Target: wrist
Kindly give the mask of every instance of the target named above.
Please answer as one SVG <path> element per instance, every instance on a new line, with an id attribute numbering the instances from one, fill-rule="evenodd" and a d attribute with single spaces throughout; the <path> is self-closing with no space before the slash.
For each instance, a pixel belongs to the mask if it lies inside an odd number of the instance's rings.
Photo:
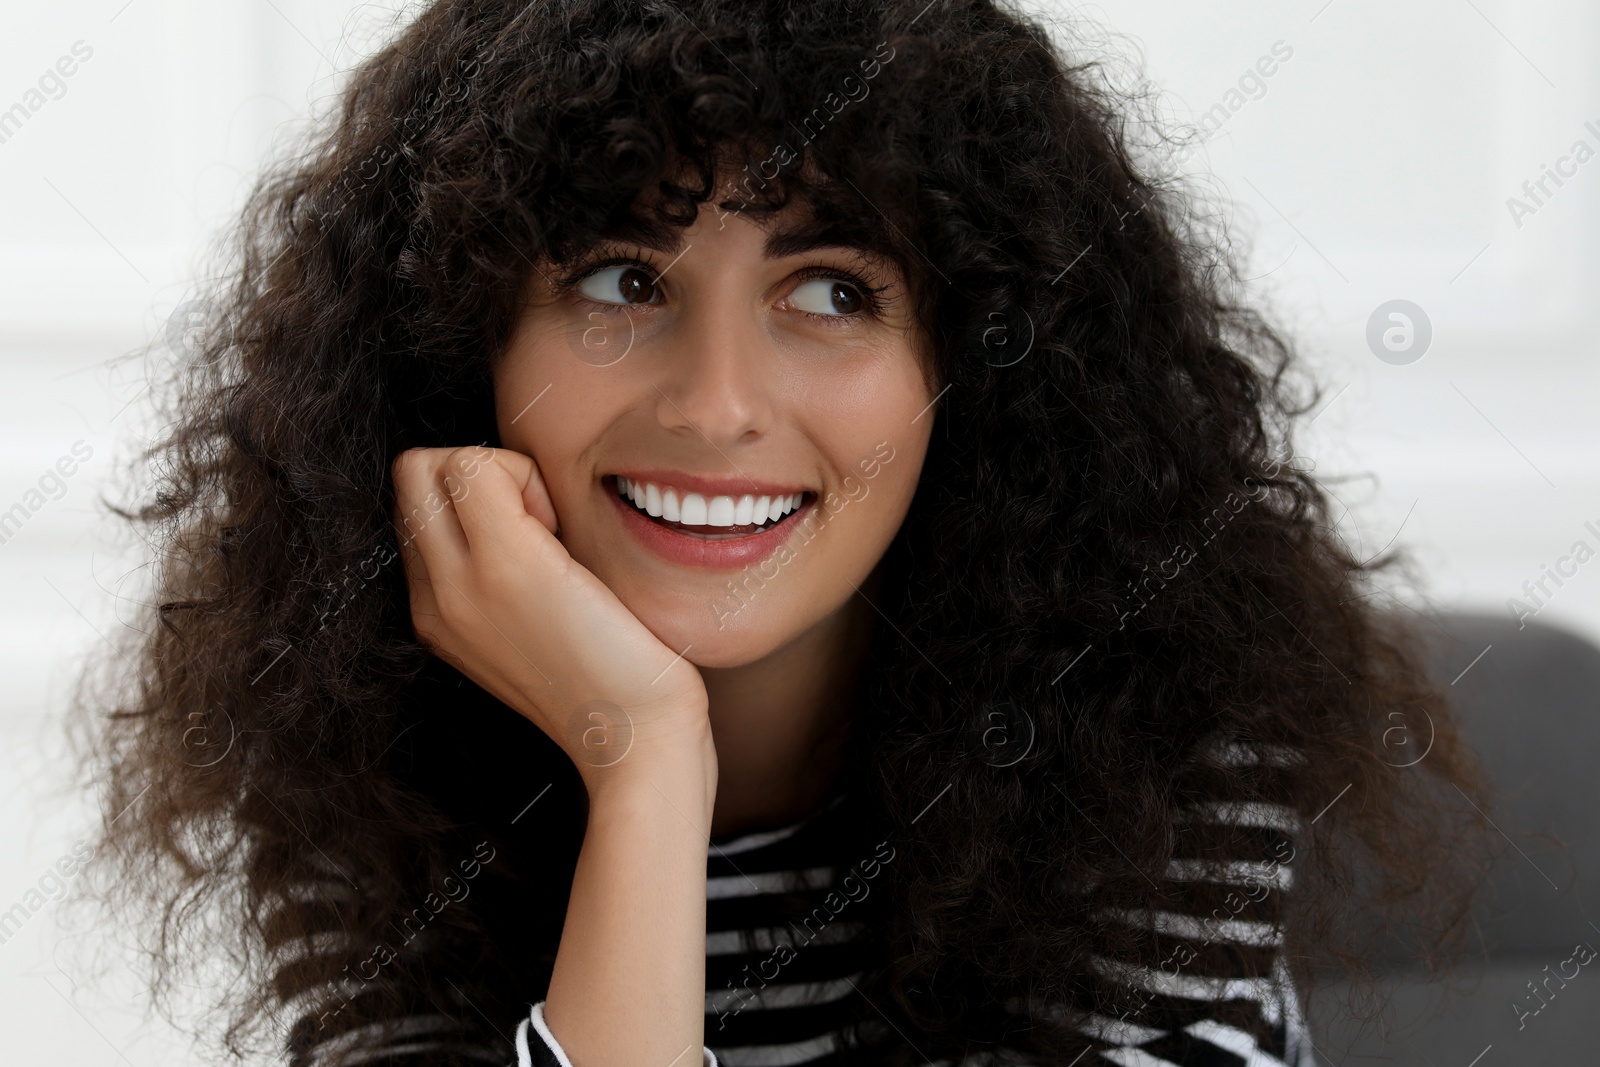
<path id="1" fill-rule="evenodd" d="M 639 800 L 660 807 L 664 798 L 692 821 L 701 819 L 708 830 L 717 787 L 717 758 L 709 721 L 702 718 L 700 722 L 676 723 L 669 727 L 635 729 L 627 740 L 627 746 L 592 761 L 588 752 L 581 752 L 576 764 L 589 796 L 591 815 L 598 809 L 630 805 Z"/>

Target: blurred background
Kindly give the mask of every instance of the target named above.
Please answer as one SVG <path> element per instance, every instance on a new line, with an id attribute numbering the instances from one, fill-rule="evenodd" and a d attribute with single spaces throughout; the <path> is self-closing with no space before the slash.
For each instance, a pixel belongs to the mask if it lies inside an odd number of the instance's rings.
<path id="1" fill-rule="evenodd" d="M 1408 550 L 1415 568 L 1384 595 L 1434 633 L 1438 664 L 1502 788 L 1507 849 L 1482 921 L 1489 950 L 1453 997 L 1400 975 L 1390 1020 L 1358 1027 L 1332 1016 L 1319 1027 L 1319 1063 L 1511 1064 L 1596 1062 L 1600 976 L 1570 976 L 1575 945 L 1600 942 L 1582 893 L 1595 879 L 1600 703 L 1600 452 L 1600 310 L 1600 8 L 1590 0 L 1122 0 L 1089 6 L 1033 0 L 1024 7 L 1054 22 L 1122 88 L 1141 91 L 1148 112 L 1191 138 L 1190 147 L 1154 153 L 1153 162 L 1180 168 L 1223 220 L 1257 297 L 1291 334 L 1324 393 L 1295 444 L 1342 507 L 1339 534 L 1365 558 L 1392 544 Z M 326 113 L 348 70 L 406 19 L 414 5 L 323 0 L 99 0 L 6 6 L 0 52 L 0 514 L 0 670 L 8 682 L 0 720 L 0 913 L 21 901 L 86 834 L 91 802 L 63 797 L 62 709 L 79 662 L 103 644 L 140 592 L 142 552 L 97 505 L 108 476 L 156 430 L 144 390 L 147 362 L 182 357 L 183 306 L 264 159 L 290 149 L 311 116 Z M 0 1006 L 9 1063 L 199 1063 L 182 1038 L 148 1018 L 130 966 L 76 974 L 49 904 L 0 932 Z M 1557 834 L 1565 850 L 1526 835 Z"/>

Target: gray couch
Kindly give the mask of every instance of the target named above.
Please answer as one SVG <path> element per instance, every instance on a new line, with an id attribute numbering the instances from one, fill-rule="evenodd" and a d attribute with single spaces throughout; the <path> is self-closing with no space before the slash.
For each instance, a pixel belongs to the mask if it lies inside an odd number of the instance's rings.
<path id="1" fill-rule="evenodd" d="M 1348 987 L 1332 983 L 1313 999 L 1310 1014 L 1322 1066 L 1355 1067 L 1380 1063 L 1424 1067 L 1507 1067 L 1513 1065 L 1600 1065 L 1600 956 L 1590 957 L 1600 946 L 1600 648 L 1565 630 L 1531 621 L 1522 629 L 1507 615 L 1447 615 L 1419 623 L 1430 636 L 1435 674 L 1448 686 L 1470 744 L 1478 751 L 1498 796 L 1490 816 L 1504 833 L 1487 893 L 1476 915 L 1485 949 L 1459 968 L 1454 990 L 1427 983 L 1396 959 L 1381 989 L 1389 1001 L 1381 1017 L 1361 1020 L 1344 1007 Z"/>

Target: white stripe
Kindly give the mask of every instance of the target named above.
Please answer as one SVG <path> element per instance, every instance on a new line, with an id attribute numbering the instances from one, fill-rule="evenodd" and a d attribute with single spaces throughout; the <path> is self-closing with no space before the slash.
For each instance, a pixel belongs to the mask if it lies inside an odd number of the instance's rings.
<path id="1" fill-rule="evenodd" d="M 517 1067 L 532 1067 L 531 1052 L 528 1046 L 527 1032 L 530 1021 L 530 1017 L 524 1017 L 519 1023 L 516 1033 L 515 1042 L 518 1060 Z"/>
<path id="2" fill-rule="evenodd" d="M 1304 755 L 1290 746 L 1273 743 L 1244 744 L 1235 742 L 1213 746 L 1212 753 L 1219 762 L 1235 766 L 1264 766 L 1281 767 L 1296 766 L 1304 762 Z"/>
<path id="3" fill-rule="evenodd" d="M 791 836 L 812 819 L 836 807 L 844 798 L 842 794 L 835 797 L 814 813 L 788 825 L 765 831 L 758 831 L 738 836 L 720 845 L 708 841 L 708 858 L 723 855 L 731 855 L 749 851 Z"/>
<path id="4" fill-rule="evenodd" d="M 1155 994 L 1201 1001 L 1244 999 L 1255 1001 L 1262 1005 L 1263 1015 L 1275 1024 L 1278 1011 L 1278 990 L 1273 978 L 1223 978 L 1179 973 L 1175 975 L 1143 966 L 1135 966 L 1095 955 L 1090 960 L 1097 970 L 1107 977 Z"/>
<path id="5" fill-rule="evenodd" d="M 480 1046 L 462 1046 L 445 1042 L 432 1041 L 397 1045 L 386 1045 L 382 1047 L 353 1052 L 338 1061 L 341 1067 L 366 1063 L 376 1059 L 387 1059 L 394 1055 L 447 1051 L 498 1065 L 504 1065 L 503 1054 Z"/>
<path id="6" fill-rule="evenodd" d="M 718 856 L 738 854 L 756 849 L 791 836 L 798 830 L 801 824 L 798 823 L 768 831 L 755 832 L 739 836 L 721 845 L 708 842 L 708 858 L 714 858 Z"/>
<path id="7" fill-rule="evenodd" d="M 1103 1050 L 1098 1054 L 1103 1058 L 1124 1067 L 1180 1067 L 1170 1061 L 1159 1058 L 1141 1049 L 1133 1048 Z"/>
<path id="8" fill-rule="evenodd" d="M 344 931 L 321 931 L 285 940 L 274 950 L 281 954 L 279 961 L 283 966 L 297 964 L 317 956 L 330 957 L 344 953 L 354 946 L 356 940 Z"/>
<path id="9" fill-rule="evenodd" d="M 337 1014 L 343 1008 L 330 1008 L 326 995 L 328 989 L 336 990 L 344 996 L 345 1000 L 352 1000 L 365 989 L 368 983 L 345 973 L 329 981 L 327 987 L 310 986 L 296 991 L 287 999 L 304 1015 L 315 1017 L 325 1014 Z"/>
<path id="10" fill-rule="evenodd" d="M 1238 886 L 1261 885 L 1287 891 L 1292 886 L 1292 870 L 1283 864 L 1269 862 L 1237 861 L 1219 862 L 1194 859 L 1174 859 L 1169 861 L 1166 873 L 1167 879 L 1179 881 L 1204 881 Z"/>
<path id="11" fill-rule="evenodd" d="M 753 949 L 745 949 L 740 930 L 707 932 L 706 956 L 722 956 L 743 954 L 750 951 L 771 952 L 781 945 L 796 949 L 815 944 L 847 943 L 865 929 L 865 924 L 858 921 L 835 921 L 818 927 L 810 936 L 795 937 L 797 928 L 787 927 L 750 927 Z"/>
<path id="12" fill-rule="evenodd" d="M 303 881 L 295 883 L 284 890 L 283 895 L 286 900 L 296 903 L 321 903 L 331 899 L 343 902 L 354 900 L 355 894 L 349 883 L 339 878 L 332 878 L 325 880 Z"/>
<path id="13" fill-rule="evenodd" d="M 1280 926 L 1271 923 L 1233 919 L 1221 919 L 1168 911 L 1141 912 L 1129 909 L 1107 909 L 1101 915 L 1119 919 L 1140 928 L 1151 928 L 1163 935 L 1207 942 L 1224 942 L 1255 947 L 1276 947 L 1282 943 L 1283 932 Z"/>
<path id="14" fill-rule="evenodd" d="M 712 877 L 707 879 L 707 900 L 722 899 L 780 893 L 785 891 L 789 881 L 787 870 Z M 808 868 L 799 870 L 802 884 L 807 888 L 824 888 L 830 885 L 838 868 L 829 866 Z"/>
<path id="15" fill-rule="evenodd" d="M 706 1013 L 719 1014 L 727 1010 L 755 1010 L 794 1007 L 827 1003 L 838 1000 L 849 994 L 855 987 L 851 979 L 862 978 L 863 971 L 850 976 L 838 979 L 771 985 L 753 989 L 742 986 L 717 990 L 708 990 L 706 994 Z"/>
<path id="16" fill-rule="evenodd" d="M 783 1044 L 719 1047 L 715 1052 L 723 1067 L 785 1067 L 820 1057 L 836 1050 L 837 1044 L 833 1035 L 829 1034 L 799 1042 Z"/>
<path id="17" fill-rule="evenodd" d="M 1278 830 L 1287 834 L 1296 834 L 1301 830 L 1299 814 L 1292 809 L 1282 805 L 1259 802 L 1210 802 L 1196 805 L 1182 813 L 1181 820 L 1187 822 L 1197 821 L 1233 825 L 1263 827 Z"/>
<path id="18" fill-rule="evenodd" d="M 274 949 L 274 961 L 280 969 L 304 963 L 314 958 L 335 959 L 348 956 L 357 944 L 355 938 L 345 931 L 321 931 L 287 939 Z M 440 928 L 435 926 L 421 927 L 408 939 L 396 940 L 395 947 L 407 946 L 413 951 L 424 952 L 442 938 Z M 376 975 L 376 971 L 364 981 L 355 976 L 361 974 L 358 967 L 330 981 L 344 986 L 347 998 L 354 994 L 350 991 L 364 988 Z"/>
<path id="19" fill-rule="evenodd" d="M 706 937 L 706 953 L 707 957 L 742 954 L 747 951 L 744 946 L 743 938 L 739 929 L 725 931 L 708 931 Z M 758 928 L 750 932 L 756 935 L 755 951 L 769 951 L 777 947 L 776 928 Z M 772 944 L 763 946 L 759 941 L 764 930 L 772 935 Z"/>
<path id="20" fill-rule="evenodd" d="M 1272 1056 L 1261 1050 L 1256 1040 L 1246 1032 L 1211 1019 L 1203 1019 L 1190 1024 L 1184 1029 L 1191 1035 L 1235 1054 L 1245 1060 L 1246 1067 L 1285 1067 L 1284 1061 Z"/>
<path id="21" fill-rule="evenodd" d="M 334 1034 L 328 1040 L 317 1043 L 313 1048 L 311 1057 L 313 1061 L 359 1047 L 370 1038 L 384 1036 L 388 1022 L 379 1021 Z M 396 1028 L 387 1032 L 390 1038 L 411 1037 L 422 1034 L 456 1029 L 456 1023 L 448 1017 L 440 1014 L 409 1015 L 400 1020 Z"/>
<path id="22" fill-rule="evenodd" d="M 1116 1046 L 1139 1045 L 1166 1035 L 1169 1030 L 1150 1027 L 1120 1019 L 1115 1019 L 1096 1014 L 1090 1014 L 1080 1028 L 1081 1032 L 1096 1039 Z"/>
<path id="23" fill-rule="evenodd" d="M 1315 1052 L 1302 1011 L 1298 993 L 1286 960 L 1280 956 L 1275 962 L 1274 973 L 1277 978 L 1280 995 L 1279 1005 L 1283 1016 L 1286 1033 L 1286 1051 L 1288 1056 L 1295 1057 L 1297 1067 L 1315 1067 Z"/>
<path id="24" fill-rule="evenodd" d="M 532 1006 L 530 1013 L 530 1017 L 533 1027 L 555 1057 L 560 1067 L 573 1067 L 569 1058 L 564 1050 L 548 1028 L 543 1011 L 545 1001 L 542 1000 Z M 520 1062 L 518 1067 L 525 1067 Z"/>

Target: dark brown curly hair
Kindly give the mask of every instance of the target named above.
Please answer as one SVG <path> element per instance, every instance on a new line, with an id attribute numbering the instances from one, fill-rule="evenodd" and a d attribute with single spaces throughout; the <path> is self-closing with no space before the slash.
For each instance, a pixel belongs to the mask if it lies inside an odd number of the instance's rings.
<path id="1" fill-rule="evenodd" d="M 1026 1036 L 1040 1062 L 1067 1063 L 1086 1041 L 1072 1025 L 1097 1005 L 1083 983 L 1092 955 L 1152 948 L 1106 912 L 1162 906 L 1157 882 L 1184 836 L 1180 815 L 1202 794 L 1287 805 L 1309 820 L 1298 842 L 1285 953 L 1302 982 L 1320 959 L 1358 969 L 1374 938 L 1400 931 L 1440 958 L 1460 938 L 1477 868 L 1459 798 L 1482 787 L 1404 628 L 1372 607 L 1371 572 L 1332 531 L 1325 494 L 1291 450 L 1290 421 L 1313 404 L 1284 337 L 1243 301 L 1240 276 L 1178 182 L 1136 167 L 1128 99 L 1053 42 L 1047 26 L 991 0 L 437 0 L 356 72 L 307 153 L 277 165 L 258 185 L 240 223 L 203 345 L 158 389 L 170 427 L 129 481 L 149 488 L 113 510 L 149 533 L 157 555 L 147 620 L 85 678 L 75 705 L 92 726 L 106 824 L 86 883 L 122 916 L 145 918 L 161 1001 L 220 949 L 233 981 L 210 987 L 229 1053 L 240 1056 L 308 1011 L 436 1011 L 470 1024 L 521 1017 L 547 984 L 585 818 L 583 784 L 556 745 L 418 643 L 393 542 L 391 460 L 406 447 L 497 443 L 489 363 L 506 341 L 531 269 L 590 247 L 653 194 L 654 224 L 687 226 L 726 176 L 746 177 L 736 210 L 771 211 L 800 196 L 819 226 L 903 266 L 933 346 L 941 401 L 917 495 L 884 561 L 882 616 L 861 685 L 850 768 L 895 856 L 881 876 L 883 965 L 862 989 L 925 1054 L 955 1054 Z M 1426 759 L 1409 767 L 1387 743 L 1398 721 L 1435 729 Z M 1298 760 L 1250 767 L 1206 758 L 1223 745 L 1281 746 Z M 388 952 L 351 958 L 305 950 L 337 931 Z M 354 966 L 367 988 L 353 1006 L 332 995 Z M 396 936 L 426 899 L 426 925 Z"/>

